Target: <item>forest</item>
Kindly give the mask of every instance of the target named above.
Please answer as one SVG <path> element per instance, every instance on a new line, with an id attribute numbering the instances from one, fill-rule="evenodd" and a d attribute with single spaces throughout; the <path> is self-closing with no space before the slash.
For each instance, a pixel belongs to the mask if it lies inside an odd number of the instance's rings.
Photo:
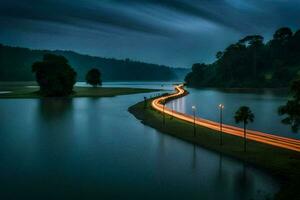
<path id="1" fill-rule="evenodd" d="M 185 78 L 186 84 L 191 87 L 209 87 L 232 88 L 271 88 L 288 87 L 292 80 L 297 79 L 300 73 L 300 30 L 293 32 L 289 27 L 282 27 L 275 31 L 271 40 L 264 42 L 264 37 L 260 35 L 249 35 L 230 45 L 224 50 L 216 53 L 216 61 L 210 64 L 202 63 L 196 63 L 192 65 L 192 70 Z"/>
<path id="2" fill-rule="evenodd" d="M 183 79 L 188 69 L 178 68 L 174 68 L 162 65 L 153 64 L 130 60 L 130 59 L 121 60 L 112 58 L 106 58 L 84 55 L 71 51 L 64 51 L 58 50 L 54 51 L 44 50 L 34 50 L 26 48 L 13 47 L 0 44 L 0 81 L 35 81 L 34 75 L 31 70 L 31 65 L 35 62 L 42 59 L 45 54 L 53 54 L 63 56 L 66 58 L 77 73 L 77 81 L 84 81 L 87 71 L 93 68 L 99 69 L 103 75 L 102 78 L 105 81 L 170 81 Z"/>

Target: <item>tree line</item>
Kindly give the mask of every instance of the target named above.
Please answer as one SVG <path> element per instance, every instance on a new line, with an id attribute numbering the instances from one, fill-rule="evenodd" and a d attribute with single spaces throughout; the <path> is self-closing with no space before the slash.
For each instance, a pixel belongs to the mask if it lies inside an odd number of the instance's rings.
<path id="1" fill-rule="evenodd" d="M 86 70 L 89 70 L 91 66 L 100 70 L 103 74 L 102 79 L 105 81 L 161 81 L 182 80 L 189 69 L 174 68 L 163 65 L 154 64 L 136 61 L 129 59 L 120 59 L 108 58 L 86 55 L 81 54 L 71 51 L 65 51 L 57 50 L 53 51 L 47 50 L 34 50 L 26 48 L 14 47 L 0 44 L 0 81 L 33 81 L 35 78 L 30 70 L 32 63 L 38 60 L 42 60 L 45 54 L 54 54 L 64 56 L 77 73 L 77 81 L 85 81 Z M 182 71 L 176 72 L 181 69 Z"/>
<path id="2" fill-rule="evenodd" d="M 242 88 L 249 87 L 253 88 L 266 87 L 289 87 L 290 81 L 296 79 L 300 73 L 300 29 L 294 33 L 289 27 L 284 27 L 275 31 L 271 40 L 265 43 L 264 41 L 264 37 L 260 35 L 249 35 L 230 45 L 224 50 L 216 53 L 216 61 L 210 64 L 201 63 L 197 63 L 192 66 L 192 72 L 188 73 L 185 79 L 186 84 L 191 87 L 238 87 Z"/>

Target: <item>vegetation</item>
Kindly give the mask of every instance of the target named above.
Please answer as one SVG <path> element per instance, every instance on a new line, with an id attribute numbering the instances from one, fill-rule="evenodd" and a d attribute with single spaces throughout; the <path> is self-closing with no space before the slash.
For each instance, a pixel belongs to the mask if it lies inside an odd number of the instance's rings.
<path id="1" fill-rule="evenodd" d="M 215 151 L 221 152 L 223 154 L 228 155 L 263 168 L 267 170 L 280 179 L 282 183 L 279 193 L 276 195 L 275 199 L 300 199 L 300 193 L 296 192 L 300 186 L 300 153 L 275 147 L 266 144 L 260 143 L 250 140 L 247 143 L 247 153 L 244 153 L 243 149 L 244 141 L 242 138 L 227 134 L 223 134 L 223 145 L 219 145 L 219 132 L 203 127 L 197 125 L 197 135 L 194 137 L 194 127 L 193 123 L 189 123 L 175 118 L 167 117 L 165 119 L 165 125 L 163 125 L 163 114 L 151 108 L 151 98 L 147 102 L 147 109 L 144 109 L 144 101 L 136 104 L 130 107 L 129 110 L 133 115 L 143 123 L 156 129 L 162 132 L 187 141 Z"/>
<path id="2" fill-rule="evenodd" d="M 188 73 L 185 79 L 188 86 L 193 87 L 287 87 L 290 81 L 296 78 L 300 73 L 300 30 L 294 33 L 292 32 L 290 28 L 284 27 L 277 30 L 274 34 L 272 39 L 266 43 L 264 43 L 264 38 L 259 35 L 253 35 L 247 36 L 237 42 L 237 43 L 229 45 L 224 51 L 217 52 L 215 62 L 211 64 L 197 63 L 192 66 L 192 72 Z"/>
<path id="3" fill-rule="evenodd" d="M 291 85 L 291 90 L 290 88 L 292 95 L 292 99 L 288 101 L 287 101 L 286 105 L 279 107 L 278 111 L 279 115 L 287 115 L 282 121 L 282 123 L 290 125 L 293 132 L 298 132 L 300 124 L 300 79 L 296 79 L 298 80 L 293 81 Z"/>
<path id="4" fill-rule="evenodd" d="M 42 62 L 35 62 L 32 66 L 32 72 L 35 73 L 37 83 L 40 87 L 40 94 L 44 96 L 65 96 L 70 95 L 73 91 L 73 87 L 76 81 L 76 72 L 71 67 L 68 63 L 67 59 L 62 56 L 58 56 L 53 54 L 45 54 Z"/>
<path id="5" fill-rule="evenodd" d="M 249 122 L 253 122 L 254 120 L 254 115 L 250 109 L 249 107 L 245 106 L 241 106 L 236 112 L 234 118 L 236 123 L 240 123 L 241 122 L 243 123 L 244 135 L 244 152 L 246 152 L 246 144 L 247 140 L 246 135 L 246 127 Z"/>
<path id="6" fill-rule="evenodd" d="M 94 68 L 90 70 L 89 70 L 87 74 L 86 75 L 86 83 L 91 85 L 95 87 L 98 85 L 102 85 L 101 74 L 101 73 L 98 69 Z"/>
<path id="7" fill-rule="evenodd" d="M 173 68 L 161 65 L 152 64 L 130 60 L 131 59 L 120 60 L 109 58 L 105 58 L 86 55 L 79 54 L 71 51 L 63 51 L 33 50 L 25 48 L 13 47 L 2 45 L 0 43 L 0 81 L 33 81 L 34 77 L 30 71 L 32 63 L 42 59 L 44 54 L 54 54 L 64 56 L 77 73 L 77 81 L 85 81 L 86 72 L 89 70 L 89 66 L 93 66 L 103 74 L 102 79 L 104 81 L 160 81 L 183 80 L 183 76 L 187 73 L 189 69 Z"/>

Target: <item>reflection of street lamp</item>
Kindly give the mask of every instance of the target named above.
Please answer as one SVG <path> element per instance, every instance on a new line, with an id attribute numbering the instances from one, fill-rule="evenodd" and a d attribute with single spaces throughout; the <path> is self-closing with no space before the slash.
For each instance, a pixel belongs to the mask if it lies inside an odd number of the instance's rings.
<path id="1" fill-rule="evenodd" d="M 196 129 L 195 118 L 196 106 L 192 106 L 193 113 L 194 121 L 194 136 L 196 136 Z"/>
<path id="2" fill-rule="evenodd" d="M 220 114 L 220 145 L 223 145 L 223 141 L 222 134 L 223 136 L 222 131 L 222 127 L 223 115 L 222 117 L 223 113 L 224 105 L 223 104 L 219 104 Z"/>

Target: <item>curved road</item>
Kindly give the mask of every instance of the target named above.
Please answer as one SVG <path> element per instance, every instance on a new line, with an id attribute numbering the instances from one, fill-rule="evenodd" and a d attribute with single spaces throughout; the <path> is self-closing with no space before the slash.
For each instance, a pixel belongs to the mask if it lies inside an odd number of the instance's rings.
<path id="1" fill-rule="evenodd" d="M 283 137 L 257 131 L 247 130 L 247 139 L 283 148 L 300 152 L 300 140 Z M 151 104 L 153 108 L 157 110 L 166 114 L 188 122 L 194 123 L 194 117 L 186 114 L 175 111 L 163 106 L 162 102 L 164 102 L 174 98 L 178 98 L 183 96 L 187 94 L 182 84 L 175 86 L 176 92 L 165 96 L 159 97 L 153 100 Z M 222 124 L 222 132 L 227 134 L 236 135 L 234 136 L 244 137 L 244 129 L 230 125 Z M 195 122 L 198 125 L 206 127 L 215 130 L 220 131 L 220 123 L 208 120 L 202 118 L 196 117 Z"/>

